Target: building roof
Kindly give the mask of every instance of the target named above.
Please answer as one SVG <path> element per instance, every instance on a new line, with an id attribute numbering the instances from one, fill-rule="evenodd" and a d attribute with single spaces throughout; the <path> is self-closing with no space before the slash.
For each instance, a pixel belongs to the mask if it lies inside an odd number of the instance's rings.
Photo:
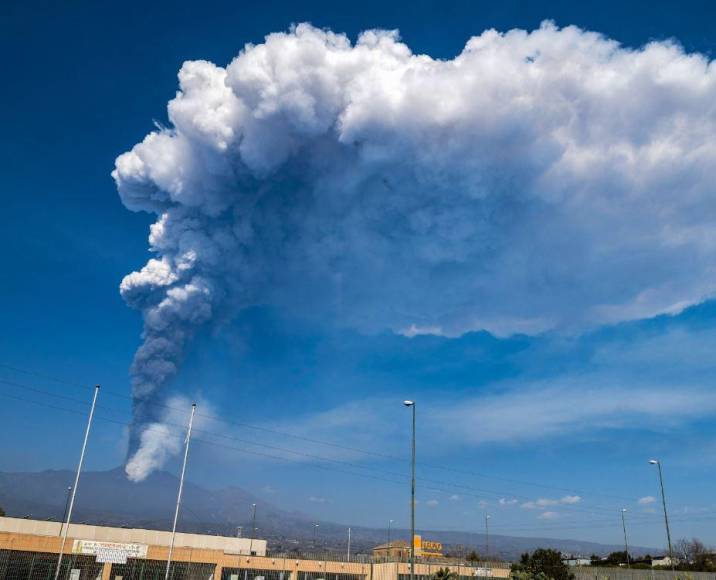
<path id="1" fill-rule="evenodd" d="M 388 543 L 382 544 L 374 547 L 373 550 L 385 549 L 396 548 L 408 548 L 408 542 L 403 540 L 396 540 Z"/>

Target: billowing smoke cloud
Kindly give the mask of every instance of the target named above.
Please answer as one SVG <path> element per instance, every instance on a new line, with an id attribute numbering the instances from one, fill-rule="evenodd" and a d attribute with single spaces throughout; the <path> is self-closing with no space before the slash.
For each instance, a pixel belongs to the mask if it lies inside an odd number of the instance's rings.
<path id="1" fill-rule="evenodd" d="M 347 37 L 304 25 L 246 47 L 226 69 L 204 61 L 185 62 L 179 74 L 180 89 L 168 108 L 171 127 L 158 129 L 116 160 L 115 178 L 122 201 L 130 210 L 156 213 L 149 240 L 156 257 L 121 282 L 122 297 L 145 316 L 144 342 L 132 366 L 135 402 L 134 448 L 142 443 L 142 426 L 152 415 L 146 406 L 176 373 L 186 343 L 200 325 L 226 319 L 249 305 L 263 304 L 321 316 L 365 332 L 388 329 L 411 336 L 427 332 L 452 336 L 480 328 L 501 335 L 559 329 L 571 330 L 678 311 L 709 296 L 714 292 L 716 151 L 716 66 L 699 54 L 686 54 L 674 43 L 659 42 L 631 51 L 598 34 L 546 24 L 531 33 L 487 31 L 469 40 L 463 52 L 450 61 L 413 54 L 394 32 L 367 31 L 352 45 Z"/>
<path id="2" fill-rule="evenodd" d="M 182 449 L 187 432 L 187 422 L 191 409 L 191 403 L 187 398 L 179 396 L 171 396 L 161 407 L 156 420 L 149 421 L 142 425 L 138 433 L 139 445 L 135 452 L 126 464 L 125 469 L 128 478 L 133 481 L 140 481 L 146 478 L 153 470 L 162 465 L 170 458 Z M 203 411 L 194 418 L 194 432 L 204 432 L 207 420 L 212 413 L 212 409 L 205 401 L 198 402 Z M 223 431 L 223 424 L 219 423 L 219 428 Z"/>

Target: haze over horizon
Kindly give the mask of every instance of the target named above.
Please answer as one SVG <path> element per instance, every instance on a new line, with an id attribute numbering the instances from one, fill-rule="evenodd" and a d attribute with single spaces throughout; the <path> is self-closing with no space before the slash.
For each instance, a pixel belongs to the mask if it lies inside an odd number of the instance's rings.
<path id="1" fill-rule="evenodd" d="M 664 545 L 653 456 L 663 461 L 674 538 L 697 536 L 715 545 L 711 485 L 716 437 L 714 253 L 716 202 L 716 67 L 706 2 L 683 6 L 604 3 L 600 12 L 560 2 L 541 10 L 510 1 L 499 7 L 476 3 L 347 6 L 344 11 L 323 2 L 253 7 L 216 2 L 197 14 L 186 4 L 130 8 L 120 15 L 87 3 L 75 17 L 48 5 L 26 39 L 21 32 L 27 8 L 12 4 L 2 25 L 4 48 L 23 47 L 10 62 L 4 108 L 3 236 L 6 252 L 0 367 L 3 472 L 74 467 L 93 383 L 103 384 L 86 466 L 99 470 L 124 465 L 130 478 L 139 481 L 158 468 L 175 472 L 190 402 L 197 401 L 198 413 L 188 478 L 215 488 L 233 483 L 276 505 L 355 525 L 407 527 L 409 418 L 402 400 L 418 401 L 418 526 L 480 532 L 489 512 L 495 534 L 563 536 L 619 544 L 621 508 L 627 509 L 634 544 Z"/>

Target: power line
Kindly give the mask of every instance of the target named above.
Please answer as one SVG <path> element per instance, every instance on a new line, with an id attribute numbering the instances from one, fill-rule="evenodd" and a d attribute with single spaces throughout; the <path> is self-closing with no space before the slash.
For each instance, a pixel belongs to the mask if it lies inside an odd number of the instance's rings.
<path id="1" fill-rule="evenodd" d="M 234 420 L 229 420 L 215 415 L 197 412 L 196 416 L 218 421 L 227 424 L 303 441 L 389 460 L 403 462 L 407 459 L 392 455 L 299 435 L 266 427 Z M 536 482 L 511 478 L 427 462 L 416 462 L 419 467 L 443 470 L 470 476 L 496 480 L 515 484 L 554 490 L 569 493 L 602 497 L 624 501 L 633 502 L 637 499 L 609 494 L 602 492 L 580 490 Z M 87 389 L 93 387 L 77 382 L 73 382 L 46 374 L 13 366 L 0 362 L 0 367 L 17 372 L 41 378 L 72 387 Z M 184 409 L 157 402 L 145 402 L 146 405 L 184 412 Z M 132 401 L 133 397 L 104 388 L 103 392 L 114 396 Z M 530 498 L 509 492 L 508 495 L 529 500 Z M 487 490 L 481 490 L 485 493 L 496 494 Z M 501 492 L 497 495 L 506 495 Z"/>
<path id="2" fill-rule="evenodd" d="M 195 431 L 211 436 L 234 441 L 254 446 L 290 454 L 301 457 L 348 467 L 355 469 L 373 471 L 392 477 L 406 478 L 406 474 L 401 473 L 327 457 L 284 447 L 244 439 L 234 436 L 210 431 L 196 427 Z M 423 485 L 423 489 L 445 493 L 453 493 L 458 489 L 462 494 L 481 499 L 486 495 L 497 497 L 504 496 L 503 492 L 478 488 L 464 484 L 422 477 L 418 477 L 418 482 L 432 484 L 433 488 Z M 85 401 L 71 397 L 56 394 L 19 383 L 0 379 L 0 383 L 5 383 L 17 388 L 22 388 L 37 393 L 52 396 L 57 396 L 84 405 Z M 580 506 L 568 505 L 569 509 L 586 513 L 611 512 L 610 508 L 584 508 Z M 162 421 L 164 425 L 175 427 L 181 431 L 185 426 L 166 421 Z M 126 427 L 130 424 L 103 417 L 102 420 L 114 422 Z M 208 443 L 227 448 L 231 447 L 214 442 L 204 441 Z M 114 411 L 110 406 L 98 405 L 99 408 Z M 274 459 L 286 460 L 284 456 L 272 455 Z M 522 496 L 523 499 L 530 500 L 527 496 Z"/>
<path id="3" fill-rule="evenodd" d="M 497 527 L 495 531 L 503 533 L 526 532 L 532 531 L 537 532 L 592 528 L 609 528 L 617 525 L 614 521 L 605 519 L 585 519 L 584 521 L 566 522 L 562 525 Z M 332 465 L 326 465 L 319 463 L 311 463 L 307 467 L 342 473 L 353 476 L 361 477 L 403 486 L 406 482 L 376 475 L 353 471 Z M 232 446 L 204 439 L 194 438 L 197 443 L 232 450 L 240 453 L 280 460 L 285 460 L 284 456 Z M 84 416 L 85 412 L 4 393 L 0 393 L 0 396 L 49 408 Z M 712 521 L 716 519 L 712 512 L 704 512 L 691 516 L 677 516 L 672 519 L 676 522 L 691 522 Z M 127 427 L 129 423 L 110 418 L 97 415 L 96 419 Z M 637 526 L 654 525 L 652 519 L 640 519 L 635 521 L 632 517 L 631 525 Z M 445 493 L 452 492 L 442 488 L 422 485 L 423 490 Z M 177 436 L 181 436 L 184 426 L 178 426 Z M 460 530 L 472 535 L 480 532 Z M 659 518 L 644 513 L 645 518 Z M 215 523 L 221 523 L 214 517 Z M 347 463 L 348 466 L 360 467 Z M 84 403 L 84 401 L 72 400 Z M 325 460 L 330 458 L 321 458 Z"/>
<path id="4" fill-rule="evenodd" d="M 261 443 L 238 439 L 240 442 L 262 448 L 288 453 L 313 459 L 321 462 L 333 464 L 331 466 L 318 463 L 308 463 L 308 467 L 339 472 L 354 476 L 383 481 L 404 486 L 408 478 L 405 474 L 377 469 L 340 460 L 319 456 L 290 449 Z M 205 439 L 194 438 L 194 440 L 205 444 L 232 450 L 246 454 L 285 461 L 285 456 L 232 446 Z M 429 484 L 420 486 L 424 490 L 447 494 L 454 493 L 455 489 L 447 489 L 443 486 L 450 488 L 473 489 L 468 486 L 447 482 L 422 478 L 418 478 L 419 482 Z M 84 416 L 84 412 L 38 401 L 10 395 L 3 392 L 2 396 Z M 96 419 L 126 427 L 131 424 L 108 417 L 96 415 Z M 231 439 L 237 439 L 231 436 L 219 434 L 197 428 L 195 432 L 202 432 L 210 436 L 216 436 Z M 176 428 L 175 435 L 179 437 L 184 430 L 184 426 L 172 423 L 163 423 L 168 426 Z M 580 511 L 588 514 L 599 513 L 592 510 L 569 506 L 573 511 Z M 484 493 L 473 493 L 469 491 L 460 491 L 465 495 L 480 498 L 484 497 Z M 345 468 L 373 471 L 382 475 L 375 475 Z M 386 476 L 403 478 L 397 481 Z M 41 390 L 33 389 L 34 392 L 45 393 Z M 81 403 L 85 402 L 77 399 L 70 399 Z"/>

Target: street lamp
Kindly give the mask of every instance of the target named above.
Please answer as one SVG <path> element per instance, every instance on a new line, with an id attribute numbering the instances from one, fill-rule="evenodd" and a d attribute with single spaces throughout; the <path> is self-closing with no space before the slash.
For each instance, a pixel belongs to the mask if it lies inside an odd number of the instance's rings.
<path id="1" fill-rule="evenodd" d="M 71 496 L 72 486 L 68 486 L 67 490 L 65 507 L 61 523 L 60 531 L 58 535 L 62 535 L 62 533 L 64 525 L 66 518 Z"/>
<path id="2" fill-rule="evenodd" d="M 319 526 L 319 524 L 314 524 L 313 545 L 315 551 L 317 547 L 317 533 Z"/>
<path id="3" fill-rule="evenodd" d="M 412 433 L 411 456 L 411 525 L 410 548 L 410 580 L 415 580 L 415 571 L 414 567 L 415 561 L 415 473 L 416 451 L 415 439 L 416 421 L 416 406 L 414 401 L 410 400 L 406 400 L 402 403 L 407 407 L 411 408 L 412 412 Z"/>
<path id="4" fill-rule="evenodd" d="M 253 555 L 253 541 L 255 537 L 256 533 L 256 505 L 254 502 L 252 505 L 252 533 L 250 543 L 250 555 Z"/>
<path id="5" fill-rule="evenodd" d="M 627 566 L 629 570 L 630 567 L 630 558 L 629 554 L 628 547 L 627 533 L 625 523 L 625 514 L 627 510 L 626 508 L 621 508 L 621 515 L 623 528 L 625 548 L 626 557 L 627 561 Z"/>
<path id="6" fill-rule="evenodd" d="M 665 496 L 663 481 L 662 466 L 660 460 L 652 459 L 648 463 L 658 466 L 658 471 L 664 516 L 668 545 L 669 555 L 672 572 L 675 570 L 671 539 Z"/>
<path id="7" fill-rule="evenodd" d="M 391 532 L 392 524 L 394 520 L 390 519 L 388 523 L 388 547 L 389 551 L 391 547 Z"/>
<path id="8" fill-rule="evenodd" d="M 485 516 L 485 522 L 486 544 L 486 548 L 485 557 L 488 558 L 489 550 L 489 525 L 488 523 L 491 516 L 487 514 Z"/>

